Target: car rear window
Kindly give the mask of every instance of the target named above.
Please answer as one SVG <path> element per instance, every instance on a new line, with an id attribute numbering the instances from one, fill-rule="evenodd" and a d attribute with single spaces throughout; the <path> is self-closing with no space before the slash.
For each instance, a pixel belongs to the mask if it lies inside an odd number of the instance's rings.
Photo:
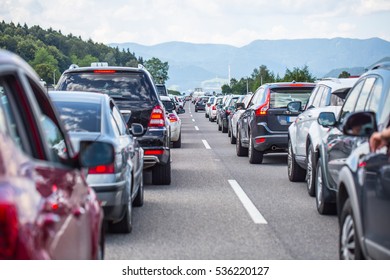
<path id="1" fill-rule="evenodd" d="M 78 72 L 65 74 L 63 79 L 60 84 L 58 89 L 68 91 L 80 91 L 99 92 L 107 94 L 115 99 L 122 99 L 131 102 L 147 102 L 151 103 L 154 101 L 152 85 L 147 81 L 142 73 L 118 72 L 112 73 Z"/>
<path id="2" fill-rule="evenodd" d="M 308 101 L 308 100 L 313 89 L 313 87 L 308 88 L 308 87 L 304 88 L 300 87 L 293 88 L 272 88 L 270 93 L 270 108 L 275 108 L 273 109 L 282 108 L 286 108 L 288 103 L 292 101 L 301 101 L 303 109 L 304 107 Z"/>
<path id="3" fill-rule="evenodd" d="M 97 103 L 93 103 L 61 101 L 53 101 L 60 115 L 60 117 L 68 131 L 77 132 L 85 131 L 92 132 L 101 132 L 101 105 Z"/>

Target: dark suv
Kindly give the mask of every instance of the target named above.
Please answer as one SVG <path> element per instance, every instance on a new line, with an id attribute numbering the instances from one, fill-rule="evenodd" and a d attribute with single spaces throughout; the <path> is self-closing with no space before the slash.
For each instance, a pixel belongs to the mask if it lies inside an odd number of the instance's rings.
<path id="1" fill-rule="evenodd" d="M 390 65 L 384 67 L 372 70 L 361 76 L 349 93 L 341 110 L 337 118 L 333 112 L 322 112 L 318 118 L 319 123 L 329 130 L 323 138 L 319 148 L 315 185 L 316 203 L 319 214 L 335 214 L 340 205 L 336 204 L 336 200 L 338 189 L 339 175 L 341 170 L 348 162 L 347 158 L 351 155 L 352 151 L 356 149 L 366 141 L 367 132 L 362 136 L 351 136 L 351 133 L 343 133 L 347 118 L 349 114 L 361 111 L 370 111 L 376 113 L 378 125 L 382 127 L 386 125 L 386 121 L 390 112 L 390 99 L 389 95 L 390 85 Z M 366 120 L 361 117 L 356 125 L 356 128 Z"/>
<path id="2" fill-rule="evenodd" d="M 241 116 L 237 125 L 237 131 L 236 152 L 238 156 L 244 156 L 249 155 L 249 163 L 262 163 L 264 154 L 286 152 L 288 145 L 288 127 L 297 117 L 299 113 L 294 113 L 288 110 L 287 106 L 289 102 L 300 101 L 303 107 L 305 106 L 315 85 L 314 83 L 293 83 L 273 83 L 265 84 L 258 88 L 250 102 L 249 106 Z"/>
<path id="3" fill-rule="evenodd" d="M 152 183 L 166 185 L 171 183 L 170 136 L 169 125 L 166 120 L 164 107 L 159 98 L 155 85 L 149 72 L 141 65 L 137 68 L 127 67 L 113 67 L 100 63 L 89 67 L 78 67 L 73 65 L 63 73 L 56 87 L 57 90 L 72 91 L 85 91 L 98 92 L 106 94 L 113 98 L 120 109 L 122 113 L 131 113 L 127 123 L 129 128 L 134 123 L 139 123 L 143 125 L 144 129 L 144 134 L 137 138 L 144 151 L 144 169 L 148 168 L 152 168 Z"/>

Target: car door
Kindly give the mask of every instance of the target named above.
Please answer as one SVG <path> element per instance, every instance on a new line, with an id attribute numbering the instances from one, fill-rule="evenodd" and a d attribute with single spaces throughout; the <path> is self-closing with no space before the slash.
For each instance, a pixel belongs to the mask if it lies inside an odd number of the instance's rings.
<path id="1" fill-rule="evenodd" d="M 241 126 L 240 136 L 241 140 L 242 143 L 247 144 L 244 146 L 249 146 L 250 129 L 252 122 L 256 122 L 255 111 L 260 104 L 264 103 L 265 99 L 265 86 L 262 86 L 256 90 L 252 99 L 244 113 L 242 114 L 240 118 Z"/>
<path id="2" fill-rule="evenodd" d="M 26 128 L 29 132 L 29 140 L 34 159 L 34 175 L 37 190 L 42 194 L 41 213 L 37 220 L 38 225 L 41 229 L 39 239 L 47 255 L 53 259 L 90 259 L 94 257 L 94 244 L 99 235 L 99 213 L 100 209 L 92 202 L 90 190 L 80 171 L 70 166 L 69 161 L 72 148 L 59 120 L 47 95 L 32 77 L 19 73 L 20 82 L 15 93 L 18 103 L 13 105 L 20 110 Z"/>
<path id="3" fill-rule="evenodd" d="M 327 143 L 328 169 L 329 170 L 328 177 L 330 188 L 336 188 L 336 184 L 338 179 L 338 175 L 341 169 L 345 164 L 346 160 L 350 153 L 365 140 L 360 137 L 350 136 L 342 134 L 342 124 L 346 116 L 351 112 L 364 110 L 371 91 L 375 82 L 375 77 L 367 77 L 359 81 L 351 91 L 346 100 L 342 109 L 341 110 L 338 122 L 338 126 L 332 128 L 328 135 Z"/>
<path id="4" fill-rule="evenodd" d="M 296 156 L 306 156 L 306 151 L 307 149 L 306 144 L 306 140 L 311 123 L 318 117 L 312 114 L 313 109 L 318 108 L 323 97 L 324 91 L 328 88 L 324 86 L 318 86 L 318 88 L 312 93 L 306 106 L 308 108 L 298 116 L 295 123 L 296 127 Z"/>

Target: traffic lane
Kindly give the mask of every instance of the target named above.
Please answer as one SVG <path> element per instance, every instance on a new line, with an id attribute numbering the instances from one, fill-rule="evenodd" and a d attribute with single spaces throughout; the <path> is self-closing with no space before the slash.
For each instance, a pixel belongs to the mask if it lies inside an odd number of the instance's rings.
<path id="1" fill-rule="evenodd" d="M 284 249 L 278 240 L 274 238 L 267 225 L 255 225 L 231 188 L 227 180 L 230 176 L 210 150 L 206 150 L 200 139 L 204 137 L 202 133 L 190 128 L 193 124 L 191 119 L 182 116 L 183 127 L 182 142 L 186 148 L 172 149 L 173 160 L 172 165 L 172 182 L 170 186 L 163 186 L 145 185 L 145 202 L 143 208 L 134 208 L 134 229 L 130 235 L 107 235 L 106 259 L 291 259 L 290 255 Z M 151 182 L 146 176 L 146 181 Z"/>
<path id="2" fill-rule="evenodd" d="M 269 223 L 270 227 L 274 230 L 273 234 L 279 238 L 294 259 L 338 259 L 338 224 L 336 216 L 322 216 L 317 213 L 314 199 L 308 196 L 305 183 L 293 183 L 288 180 L 287 173 L 287 157 L 286 153 L 265 155 L 263 164 L 256 165 L 250 164 L 247 157 L 237 157 L 235 151 L 235 145 L 230 144 L 226 133 L 218 132 L 216 124 L 195 116 L 197 122 L 201 131 L 209 135 L 205 136 L 221 163 L 238 182 Z"/>

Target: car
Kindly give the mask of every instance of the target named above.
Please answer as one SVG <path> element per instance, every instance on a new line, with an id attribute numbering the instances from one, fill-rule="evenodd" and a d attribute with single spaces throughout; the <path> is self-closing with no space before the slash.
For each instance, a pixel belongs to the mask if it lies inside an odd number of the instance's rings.
<path id="1" fill-rule="evenodd" d="M 206 104 L 208 101 L 209 97 L 207 96 L 202 96 L 200 97 L 199 97 L 197 101 L 195 103 L 195 112 L 201 111 L 199 110 L 205 111 Z"/>
<path id="2" fill-rule="evenodd" d="M 169 120 L 171 132 L 171 139 L 173 148 L 180 148 L 181 146 L 181 119 L 180 119 L 176 110 L 176 106 L 173 100 L 172 101 L 169 97 L 161 96 L 160 97 L 164 105 L 167 116 Z M 182 109 L 178 112 L 183 113 L 184 109 Z"/>
<path id="3" fill-rule="evenodd" d="M 217 96 L 211 104 L 209 111 L 209 121 L 212 122 L 216 121 L 217 117 L 217 106 L 222 102 L 223 98 L 222 96 Z"/>
<path id="4" fill-rule="evenodd" d="M 223 132 L 221 133 L 227 133 L 228 131 L 228 117 L 235 107 L 235 104 L 237 101 L 241 96 L 242 95 L 229 95 L 225 101 L 225 103 L 223 104 L 218 112 L 217 119 L 218 117 L 218 130 Z"/>
<path id="5" fill-rule="evenodd" d="M 69 134 L 74 148 L 78 151 L 82 140 L 92 141 L 101 139 L 111 143 L 115 150 L 115 163 L 88 169 L 87 182 L 95 191 L 104 211 L 104 219 L 107 223 L 111 232 L 122 233 L 130 233 L 133 227 L 132 214 L 132 206 L 139 207 L 143 205 L 144 194 L 143 181 L 143 150 L 133 135 L 137 136 L 143 132 L 142 125 L 134 123 L 129 131 L 119 109 L 112 98 L 107 95 L 97 93 L 85 92 L 51 91 L 49 95 L 57 109 L 64 124 Z"/>
<path id="6" fill-rule="evenodd" d="M 138 68 L 132 67 L 121 67 L 109 66 L 105 63 L 84 67 L 73 66 L 63 72 L 56 86 L 56 90 L 69 91 L 84 91 L 99 92 L 108 95 L 113 98 L 121 111 L 128 112 L 132 112 L 127 122 L 128 128 L 134 123 L 140 123 L 144 128 L 143 135 L 136 137 L 144 151 L 144 169 L 151 170 L 152 174 L 152 184 L 159 185 L 169 185 L 171 182 L 171 164 L 169 124 L 167 120 L 164 107 L 159 97 L 151 75 L 141 64 Z"/>
<path id="7" fill-rule="evenodd" d="M 213 103 L 216 98 L 215 96 L 210 96 L 210 97 L 206 104 L 205 109 L 205 118 L 209 118 L 211 107 Z"/>
<path id="8" fill-rule="evenodd" d="M 390 83 L 390 64 L 379 64 L 374 67 L 362 75 L 350 91 L 337 117 L 333 112 L 321 112 L 318 118 L 318 122 L 329 131 L 326 134 L 322 139 L 319 149 L 315 182 L 315 194 L 317 210 L 321 214 L 336 214 L 339 206 L 337 203 L 338 182 L 340 173 L 352 151 L 364 143 L 364 138 L 343 133 L 344 126 L 348 115 L 355 112 L 364 111 L 370 111 L 376 113 L 376 121 L 379 127 L 383 127 L 390 112 L 390 99 L 389 95 Z M 356 123 L 356 128 L 360 125 Z"/>
<path id="9" fill-rule="evenodd" d="M 338 176 L 336 201 L 339 224 L 339 258 L 348 260 L 359 259 L 390 259 L 390 227 L 388 214 L 390 210 L 390 146 L 389 137 L 381 139 L 388 144 L 378 150 L 371 148 L 368 140 L 373 131 L 390 131 L 390 113 L 389 74 L 387 80 L 383 85 L 387 92 L 387 96 L 384 100 L 384 108 L 378 116 L 373 112 L 358 112 L 352 113 L 346 118 L 342 128 L 344 137 L 358 138 L 360 142 L 343 163 Z M 360 129 L 356 129 L 355 123 L 359 123 Z"/>
<path id="10" fill-rule="evenodd" d="M 315 83 L 304 83 L 292 81 L 294 82 L 288 82 L 268 83 L 261 86 L 256 90 L 248 108 L 242 114 L 239 119 L 237 129 L 236 153 L 239 157 L 248 155 L 250 164 L 259 164 L 263 162 L 264 154 L 286 152 L 288 145 L 288 128 L 292 122 L 294 122 L 299 114 L 291 112 L 287 108 L 288 103 L 294 101 L 301 101 L 302 107 L 306 105 L 311 93 L 315 86 Z"/>
<path id="11" fill-rule="evenodd" d="M 103 140 L 84 140 L 80 142 L 80 149 L 76 153 L 59 116 L 46 91 L 40 83 L 40 78 L 28 64 L 18 56 L 5 50 L 0 50 L 0 221 L 0 258 L 9 260 L 20 259 L 26 260 L 31 259 L 102 259 L 104 255 L 104 239 L 103 212 L 95 192 L 85 181 L 85 169 L 114 163 L 114 149 L 112 144 Z"/>
<path id="12" fill-rule="evenodd" d="M 159 96 L 166 96 L 170 95 L 168 93 L 168 91 L 166 87 L 165 84 L 156 84 L 155 87 L 156 85 L 157 92 Z"/>
<path id="13" fill-rule="evenodd" d="M 288 107 L 291 112 L 301 112 L 297 119 L 288 127 L 288 177 L 290 181 L 297 182 L 306 180 L 308 193 L 311 197 L 315 195 L 315 190 L 314 186 L 317 157 L 319 144 L 323 136 L 324 136 L 328 130 L 318 124 L 317 119 L 319 114 L 324 111 L 332 111 L 337 115 L 341 108 L 346 96 L 351 88 L 357 80 L 357 78 L 341 78 L 337 79 L 329 78 L 318 81 L 309 99 L 303 112 L 299 109 L 302 108 L 301 101 L 291 102 Z M 293 107 L 297 108 L 297 111 Z"/>
<path id="14" fill-rule="evenodd" d="M 230 132 L 230 143 L 232 144 L 236 144 L 237 130 L 237 123 L 242 113 L 245 111 L 249 104 L 253 96 L 253 93 L 248 93 L 240 100 L 235 104 L 235 110 L 233 114 L 229 120 Z"/>

